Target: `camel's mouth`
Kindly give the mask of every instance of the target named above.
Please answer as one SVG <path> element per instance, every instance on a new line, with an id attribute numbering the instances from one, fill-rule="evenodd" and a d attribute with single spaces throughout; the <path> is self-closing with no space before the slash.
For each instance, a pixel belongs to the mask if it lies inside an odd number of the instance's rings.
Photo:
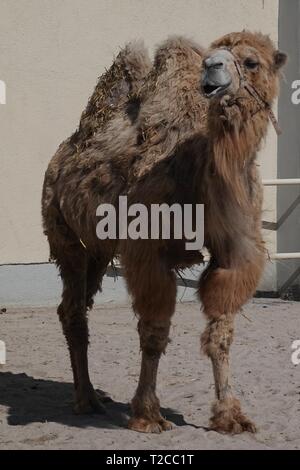
<path id="1" fill-rule="evenodd" d="M 229 84 L 227 85 L 222 86 L 218 85 L 213 85 L 208 83 L 203 85 L 203 90 L 205 97 L 210 98 L 223 94 L 224 91 L 228 88 Z"/>

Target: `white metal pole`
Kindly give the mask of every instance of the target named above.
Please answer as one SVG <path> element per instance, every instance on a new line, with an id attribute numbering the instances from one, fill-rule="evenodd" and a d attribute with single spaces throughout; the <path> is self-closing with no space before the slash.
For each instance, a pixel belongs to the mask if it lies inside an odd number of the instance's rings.
<path id="1" fill-rule="evenodd" d="M 280 253 L 270 254 L 270 258 L 275 260 L 286 259 L 300 259 L 300 252 L 296 252 L 292 253 Z"/>
<path id="2" fill-rule="evenodd" d="M 266 179 L 262 181 L 263 185 L 266 186 L 271 186 L 290 185 L 300 185 L 300 178 L 291 178 L 289 179 Z"/>

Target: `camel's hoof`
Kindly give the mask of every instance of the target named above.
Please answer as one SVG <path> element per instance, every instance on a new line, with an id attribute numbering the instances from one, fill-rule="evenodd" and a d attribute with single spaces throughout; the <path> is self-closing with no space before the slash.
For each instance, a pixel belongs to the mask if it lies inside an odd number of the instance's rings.
<path id="1" fill-rule="evenodd" d="M 128 423 L 128 428 L 131 430 L 139 432 L 148 433 L 159 433 L 173 429 L 174 426 L 172 422 L 168 421 L 163 418 L 154 421 L 148 419 L 140 418 L 131 418 Z"/>
<path id="2" fill-rule="evenodd" d="M 95 391 L 97 395 L 99 400 L 103 403 L 112 403 L 113 401 L 113 399 L 105 392 L 101 390 L 97 389 Z"/>
<path id="3" fill-rule="evenodd" d="M 211 419 L 211 429 L 221 433 L 235 434 L 239 434 L 243 432 L 248 432 L 255 433 L 257 430 L 255 424 L 252 422 L 242 413 L 239 402 L 236 398 L 228 398 L 221 401 L 216 402 L 213 406 L 213 416 Z"/>
<path id="4" fill-rule="evenodd" d="M 74 406 L 74 410 L 75 414 L 90 414 L 94 413 L 101 414 L 105 414 L 106 410 L 102 402 L 105 401 L 100 393 L 93 389 L 84 395 L 77 399 Z"/>

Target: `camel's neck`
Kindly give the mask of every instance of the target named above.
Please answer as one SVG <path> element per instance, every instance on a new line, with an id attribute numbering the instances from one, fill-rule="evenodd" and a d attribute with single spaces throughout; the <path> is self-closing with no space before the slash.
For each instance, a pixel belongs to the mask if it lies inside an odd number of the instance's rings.
<path id="1" fill-rule="evenodd" d="M 214 178 L 219 180 L 221 185 L 234 192 L 237 202 L 241 203 L 249 197 L 248 187 L 250 174 L 249 169 L 253 165 L 262 140 L 266 134 L 268 120 L 266 116 L 257 116 L 256 120 L 250 120 L 244 124 L 240 129 L 235 128 L 227 129 L 223 126 L 215 126 L 209 132 L 209 159 L 210 171 Z"/>
<path id="2" fill-rule="evenodd" d="M 206 185 L 205 198 L 207 204 L 206 217 L 206 229 L 207 243 L 221 265 L 226 266 L 242 263 L 244 259 L 250 259 L 256 252 L 255 233 L 260 224 L 261 192 L 255 161 L 256 155 L 267 128 L 267 121 L 261 120 L 260 124 L 256 127 L 253 122 L 246 124 L 242 129 L 225 132 L 223 127 L 217 132 L 210 134 L 208 146 L 209 148 L 207 169 L 205 181 Z"/>

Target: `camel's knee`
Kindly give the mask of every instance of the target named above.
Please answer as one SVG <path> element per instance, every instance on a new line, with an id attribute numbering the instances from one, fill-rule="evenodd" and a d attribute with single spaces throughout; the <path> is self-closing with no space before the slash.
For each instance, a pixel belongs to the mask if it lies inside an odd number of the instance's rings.
<path id="1" fill-rule="evenodd" d="M 226 269 L 222 268 L 213 269 L 209 268 L 204 272 L 200 280 L 198 293 L 203 306 L 203 309 L 208 318 L 216 319 L 223 315 L 233 314 L 237 312 L 249 298 L 253 296 L 262 273 L 264 262 L 261 258 L 254 263 L 245 263 L 245 265 L 239 268 Z"/>
<path id="2" fill-rule="evenodd" d="M 138 328 L 140 339 L 140 344 L 141 350 L 147 354 L 147 356 L 154 357 L 160 356 L 161 354 L 165 352 L 169 339 L 170 324 L 170 320 L 166 320 L 162 322 L 153 322 L 145 321 L 141 319 L 138 324 Z"/>
<path id="3" fill-rule="evenodd" d="M 217 358 L 221 356 L 228 357 L 229 353 L 229 350 L 233 340 L 234 330 L 234 323 L 232 315 L 227 316 L 223 315 L 215 320 L 211 320 L 208 324 L 206 328 L 201 336 L 201 348 L 204 353 L 211 358 Z"/>

